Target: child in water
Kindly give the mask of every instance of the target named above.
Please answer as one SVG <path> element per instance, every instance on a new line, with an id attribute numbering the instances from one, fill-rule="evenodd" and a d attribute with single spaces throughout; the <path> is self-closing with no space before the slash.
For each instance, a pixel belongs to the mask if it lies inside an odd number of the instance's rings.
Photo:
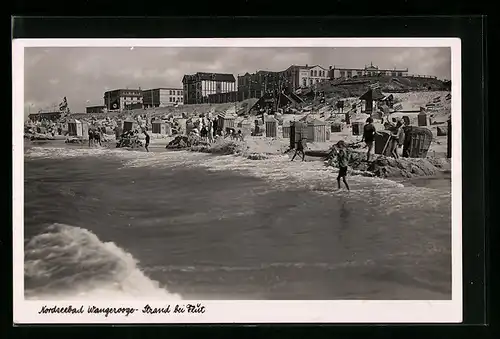
<path id="1" fill-rule="evenodd" d="M 150 137 L 145 128 L 143 131 L 143 132 L 145 135 L 145 148 L 148 153 L 149 151 L 148 147 L 150 142 Z"/>
<path id="2" fill-rule="evenodd" d="M 338 163 L 339 167 L 339 171 L 337 179 L 338 187 L 340 190 L 341 186 L 340 179 L 342 178 L 347 190 L 350 190 L 348 184 L 346 180 L 347 170 L 349 157 L 348 156 L 347 150 L 347 146 L 343 140 L 341 140 L 336 144 L 336 148 L 334 148 L 334 152 L 337 158 Z"/>

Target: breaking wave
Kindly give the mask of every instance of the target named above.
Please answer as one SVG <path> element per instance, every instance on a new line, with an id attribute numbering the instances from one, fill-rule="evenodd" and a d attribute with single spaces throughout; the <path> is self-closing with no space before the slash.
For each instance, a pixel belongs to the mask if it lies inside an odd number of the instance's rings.
<path id="1" fill-rule="evenodd" d="M 367 177 L 356 175 L 348 175 L 348 181 L 352 191 L 338 190 L 336 179 L 338 169 L 326 167 L 322 161 L 292 162 L 287 155 L 272 155 L 262 162 L 235 155 L 214 155 L 187 151 L 149 152 L 131 151 L 116 149 L 55 148 L 33 147 L 25 151 L 25 156 L 32 158 L 68 158 L 92 156 L 112 156 L 121 160 L 123 168 L 158 168 L 187 167 L 203 168 L 211 172 L 229 171 L 262 179 L 269 183 L 269 188 L 275 190 L 308 190 L 320 195 L 346 195 L 354 199 L 361 199 L 366 201 L 375 200 L 391 207 L 387 209 L 388 214 L 397 210 L 415 206 L 427 205 L 429 199 L 437 203 L 442 199 L 449 200 L 451 191 L 431 188 L 406 186 L 399 182 L 377 177 Z M 380 194 L 370 195 L 375 190 Z"/>
<path id="2" fill-rule="evenodd" d="M 128 253 L 111 242 L 103 242 L 93 233 L 85 229 L 73 226 L 55 223 L 51 225 L 42 233 L 37 235 L 25 242 L 24 276 L 25 282 L 25 297 L 29 299 L 132 299 L 144 299 L 151 298 L 169 300 L 182 299 L 179 295 L 173 294 L 160 286 L 158 282 L 149 279 L 140 269 L 136 260 Z"/>

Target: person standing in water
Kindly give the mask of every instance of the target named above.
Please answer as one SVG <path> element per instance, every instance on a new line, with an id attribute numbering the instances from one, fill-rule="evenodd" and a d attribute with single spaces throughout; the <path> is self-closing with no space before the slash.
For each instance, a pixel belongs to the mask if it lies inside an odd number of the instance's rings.
<path id="1" fill-rule="evenodd" d="M 145 148 L 148 153 L 149 151 L 148 147 L 150 142 L 150 137 L 145 128 L 143 131 L 143 132 L 145 135 Z"/>
<path id="2" fill-rule="evenodd" d="M 371 153 L 373 150 L 374 141 L 376 132 L 375 126 L 373 124 L 373 120 L 370 116 L 366 121 L 366 125 L 364 127 L 363 136 L 361 141 L 363 142 L 364 141 L 368 149 L 367 152 L 367 162 L 369 162 Z"/>
<path id="3" fill-rule="evenodd" d="M 302 155 L 302 161 L 306 160 L 305 159 L 305 149 L 307 148 L 306 141 L 307 139 L 304 137 L 302 137 L 297 144 L 297 147 L 295 152 L 291 160 L 293 162 L 298 153 L 301 153 Z"/>
<path id="4" fill-rule="evenodd" d="M 340 189 L 341 188 L 341 184 L 340 180 L 342 179 L 348 191 L 349 190 L 350 190 L 349 186 L 346 180 L 348 165 L 348 161 L 349 159 L 347 151 L 347 147 L 344 141 L 340 140 L 337 144 L 336 146 L 337 146 L 334 150 L 338 162 L 339 170 L 337 178 L 338 188 Z"/>
<path id="5" fill-rule="evenodd" d="M 88 133 L 89 142 L 89 146 L 90 148 L 94 140 L 94 132 L 92 128 L 89 128 Z"/>

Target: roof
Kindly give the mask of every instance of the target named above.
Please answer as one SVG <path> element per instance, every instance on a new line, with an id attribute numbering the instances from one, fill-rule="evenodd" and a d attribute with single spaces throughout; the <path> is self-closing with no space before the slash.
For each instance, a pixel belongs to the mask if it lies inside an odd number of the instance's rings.
<path id="1" fill-rule="evenodd" d="M 184 75 L 182 82 L 189 81 L 189 80 L 194 81 L 199 81 L 208 80 L 226 82 L 236 82 L 236 80 L 233 74 L 223 73 L 214 73 L 200 72 L 195 73 L 197 74 L 189 75 Z"/>
<path id="2" fill-rule="evenodd" d="M 326 124 L 325 121 L 324 121 L 317 119 L 313 119 L 309 121 L 308 120 L 308 124 L 311 124 L 315 126 L 321 126 Z"/>
<path id="3" fill-rule="evenodd" d="M 142 90 L 140 89 L 115 89 L 113 90 L 105 91 L 105 93 L 116 92 L 121 91 L 119 92 L 124 91 L 142 92 Z"/>
<path id="4" fill-rule="evenodd" d="M 161 90 L 181 90 L 182 92 L 183 88 L 167 87 L 161 87 L 159 88 L 154 88 L 145 90 L 141 90 L 144 92 L 148 91 Z"/>
<path id="5" fill-rule="evenodd" d="M 270 71 L 264 70 L 260 70 L 255 73 L 257 74 L 263 74 L 261 73 L 268 74 L 274 74 L 278 75 L 278 74 L 282 72 L 280 71 Z"/>
<path id="6" fill-rule="evenodd" d="M 277 119 L 273 116 L 266 115 L 264 121 L 267 122 L 277 122 Z"/>
<path id="7" fill-rule="evenodd" d="M 237 117 L 233 114 L 231 113 L 224 111 L 226 112 L 222 112 L 217 115 L 217 117 L 223 118 L 226 119 L 234 119 Z"/>
<path id="8" fill-rule="evenodd" d="M 360 95 L 359 99 L 364 100 L 380 100 L 386 97 L 385 96 L 382 92 L 381 92 L 379 88 L 375 89 L 370 89 L 361 96 Z"/>

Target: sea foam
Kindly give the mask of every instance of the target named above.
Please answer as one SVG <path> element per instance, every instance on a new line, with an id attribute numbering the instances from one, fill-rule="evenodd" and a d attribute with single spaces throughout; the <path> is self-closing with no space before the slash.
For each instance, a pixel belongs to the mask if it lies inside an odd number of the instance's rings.
<path id="1" fill-rule="evenodd" d="M 62 224 L 51 224 L 44 232 L 33 237 L 25 243 L 25 251 L 24 274 L 26 291 L 25 296 L 29 299 L 70 299 L 75 300 L 84 299 L 89 300 L 94 299 L 105 300 L 113 299 L 122 300 L 132 299 L 178 300 L 182 298 L 178 295 L 173 294 L 145 275 L 138 266 L 137 261 L 128 253 L 112 242 L 103 242 L 93 233 L 83 228 Z"/>

